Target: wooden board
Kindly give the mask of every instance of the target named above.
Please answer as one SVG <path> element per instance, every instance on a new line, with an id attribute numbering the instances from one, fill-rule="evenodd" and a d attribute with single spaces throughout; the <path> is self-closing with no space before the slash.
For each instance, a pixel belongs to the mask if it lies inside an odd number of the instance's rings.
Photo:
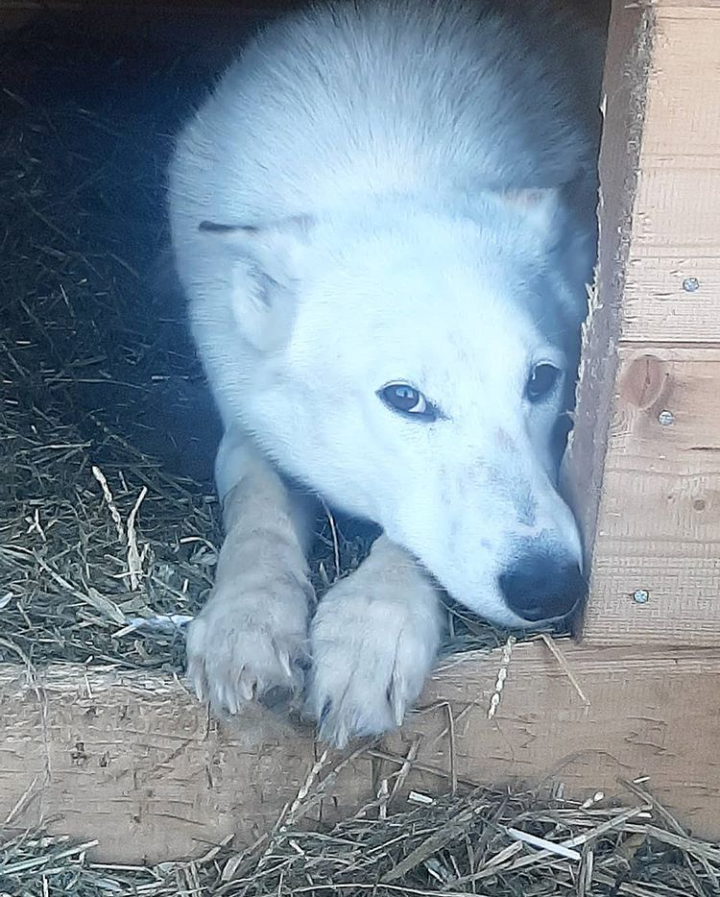
<path id="1" fill-rule="evenodd" d="M 585 637 L 592 643 L 644 644 L 650 641 L 692 645 L 720 645 L 720 348 L 672 347 L 622 348 L 614 413 L 605 468 L 601 514 L 594 550 L 593 594 L 586 617 Z M 647 591 L 650 599 L 640 605 L 632 597 L 637 590 Z"/>
<path id="2" fill-rule="evenodd" d="M 623 311 L 623 340 L 649 342 L 670 340 L 703 343 L 720 340 L 720 206 L 716 198 L 720 192 L 720 3 L 685 3 L 679 6 L 660 2 L 655 13 L 652 60 L 648 78 L 645 118 L 639 163 L 640 174 L 633 218 L 632 241 Z"/>
<path id="3" fill-rule="evenodd" d="M 635 43 L 621 77 L 609 57 L 606 84 L 608 113 L 601 166 L 602 190 L 600 263 L 597 296 L 586 339 L 583 378 L 579 391 L 578 421 L 568 461 L 571 496 L 584 525 L 593 558 L 591 597 L 583 633 L 588 644 L 625 644 L 720 645 L 720 293 L 720 207 L 715 199 L 720 193 L 720 4 L 657 1 L 636 12 Z M 633 17 L 629 4 L 615 9 L 615 20 Z M 645 604 L 633 600 L 636 592 L 649 594 Z M 621 155 L 629 147 L 629 161 Z"/>
<path id="4" fill-rule="evenodd" d="M 107 861 L 154 861 L 198 855 L 229 834 L 237 833 L 239 843 L 249 843 L 275 821 L 285 802 L 294 798 L 316 757 L 310 734 L 286 730 L 274 719 L 256 717 L 231 726 L 209 724 L 204 711 L 177 680 L 56 665 L 32 681 L 18 667 L 0 666 L 0 704 L 4 735 L 0 748 L 0 816 L 20 827 L 47 818 L 53 831 L 101 841 L 94 855 Z M 586 706 L 543 642 L 516 646 L 497 715 L 487 719 L 500 661 L 497 654 L 458 662 L 438 674 L 424 694 L 423 707 L 384 748 L 392 755 L 401 757 L 417 734 L 423 737 L 411 785 L 435 793 L 448 789 L 451 755 L 458 778 L 483 783 L 551 779 L 565 783 L 567 794 L 585 798 L 599 789 L 620 795 L 617 779 L 649 774 L 654 791 L 700 833 L 720 836 L 720 762 L 716 750 L 720 739 L 720 652 L 658 652 L 582 649 L 563 643 L 567 661 L 591 704 Z M 343 771 L 322 809 L 326 819 L 349 811 L 371 796 L 377 764 L 366 752 Z M 455 720 L 454 754 L 446 733 L 449 711 Z M 385 777 L 398 768 L 397 761 L 384 761 L 381 772 Z"/>
<path id="5" fill-rule="evenodd" d="M 562 469 L 563 489 L 576 515 L 584 535 L 587 565 L 590 566 L 595 538 L 616 374 L 618 342 L 636 188 L 645 103 L 645 88 L 650 57 L 653 17 L 649 9 L 632 2 L 617 2 L 613 4 L 609 29 L 603 90 L 604 131 L 599 162 L 601 190 L 599 214 L 600 239 L 598 265 L 589 318 L 584 331 L 582 360 L 575 413 L 575 421 Z"/>

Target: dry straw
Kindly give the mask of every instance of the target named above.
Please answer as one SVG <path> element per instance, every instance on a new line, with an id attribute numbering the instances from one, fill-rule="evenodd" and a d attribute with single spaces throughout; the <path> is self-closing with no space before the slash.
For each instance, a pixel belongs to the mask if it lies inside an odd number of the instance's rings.
<path id="1" fill-rule="evenodd" d="M 282 814 L 272 833 L 244 851 L 233 847 L 231 836 L 195 860 L 159 864 L 152 867 L 97 863 L 89 856 L 98 841 L 76 844 L 39 832 L 7 833 L 0 854 L 0 895 L 94 897 L 119 895 L 229 897 L 288 897 L 331 894 L 424 897 L 430 895 L 492 897 L 691 897 L 710 897 L 719 893 L 720 847 L 692 837 L 637 783 L 623 783 L 628 805 L 610 806 L 603 798 L 580 804 L 530 793 L 463 787 L 458 794 L 437 798 L 416 795 L 413 802 L 394 796 L 393 780 L 387 780 L 380 797 L 337 826 L 324 827 L 310 821 L 341 770 L 322 758 L 315 764 L 292 805 Z"/>

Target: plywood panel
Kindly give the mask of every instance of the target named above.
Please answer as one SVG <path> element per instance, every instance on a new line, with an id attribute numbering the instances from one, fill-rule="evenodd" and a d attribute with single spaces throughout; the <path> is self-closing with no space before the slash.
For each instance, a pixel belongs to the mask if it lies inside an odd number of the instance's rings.
<path id="1" fill-rule="evenodd" d="M 202 707 L 173 678 L 55 666 L 29 680 L 21 668 L 0 665 L 0 711 L 4 720 L 0 742 L 0 818 L 25 826 L 46 817 L 53 831 L 101 841 L 94 856 L 110 861 L 167 860 L 201 853 L 231 833 L 246 844 L 274 823 L 285 802 L 295 796 L 317 755 L 309 733 L 289 730 L 273 718 L 256 716 L 231 726 L 209 723 Z M 591 704 L 585 705 L 543 642 L 516 646 L 496 717 L 486 718 L 500 663 L 498 655 L 466 659 L 438 673 L 423 694 L 423 707 L 384 748 L 399 757 L 418 733 L 423 737 L 410 785 L 437 792 L 446 791 L 450 752 L 446 730 L 449 710 L 454 714 L 456 774 L 462 779 L 491 785 L 507 781 L 564 781 L 568 796 L 586 797 L 600 788 L 617 793 L 617 778 L 648 774 L 655 792 L 701 834 L 720 837 L 720 762 L 716 750 L 720 739 L 720 649 L 686 652 L 578 648 L 563 642 L 566 659 Z M 364 753 L 345 769 L 324 806 L 325 819 L 350 810 L 372 795 L 372 759 Z M 392 761 L 384 763 L 384 775 L 398 768 Z"/>
<path id="2" fill-rule="evenodd" d="M 659 3 L 655 17 L 652 59 L 648 79 L 637 194 L 633 216 L 632 243 L 627 271 L 623 315 L 623 339 L 641 341 L 677 340 L 682 342 L 720 340 L 720 205 L 717 201 L 720 191 L 720 4 L 687 4 L 679 6 Z"/>

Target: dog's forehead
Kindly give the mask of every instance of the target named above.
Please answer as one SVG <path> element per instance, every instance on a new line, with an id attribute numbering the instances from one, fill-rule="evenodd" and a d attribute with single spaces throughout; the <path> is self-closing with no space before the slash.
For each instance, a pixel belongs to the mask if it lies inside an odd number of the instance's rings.
<path id="1" fill-rule="evenodd" d="M 406 309 L 390 300 L 389 305 L 379 317 L 377 328 L 380 343 L 384 342 L 383 331 L 394 339 L 393 345 L 398 354 L 413 355 L 424 360 L 424 367 L 440 372 L 446 370 L 457 380 L 460 371 L 469 380 L 481 373 L 496 370 L 506 378 L 515 367 L 526 367 L 528 357 L 543 339 L 533 315 L 489 292 L 466 292 L 461 296 L 450 290 L 447 295 L 423 297 Z"/>
<path id="2" fill-rule="evenodd" d="M 316 356 L 318 331 L 309 320 L 295 342 L 296 348 L 304 357 L 314 345 L 315 364 L 321 360 L 323 369 L 342 371 L 352 381 L 372 376 L 377 385 L 394 380 L 406 380 L 427 391 L 430 398 L 449 407 L 466 408 L 469 399 L 478 400 L 483 396 L 500 410 L 504 402 L 521 390 L 534 350 L 542 341 L 532 318 L 524 312 L 476 300 L 460 303 L 441 297 L 402 296 L 385 285 L 382 292 L 372 293 L 370 299 L 359 295 L 347 317 L 341 311 L 331 324 L 332 339 L 322 340 L 322 359 Z"/>
<path id="3" fill-rule="evenodd" d="M 377 244 L 363 252 L 345 259 L 345 264 L 328 272 L 324 295 L 351 319 L 357 319 L 358 323 L 381 321 L 389 328 L 419 330 L 427 326 L 436 331 L 472 335 L 492 327 L 499 331 L 526 329 L 534 314 L 532 308 L 543 301 L 537 298 L 540 291 L 545 292 L 541 271 L 513 259 L 450 249 L 446 252 L 438 252 L 436 247 L 406 246 L 395 247 Z"/>
<path id="4" fill-rule="evenodd" d="M 444 388 L 450 379 L 457 389 L 475 388 L 480 380 L 489 378 L 494 370 L 511 388 L 513 372 L 524 375 L 529 357 L 546 341 L 540 325 L 543 316 L 535 313 L 541 270 L 532 251 L 524 260 L 511 251 L 491 251 L 479 244 L 474 226 L 456 223 L 448 229 L 439 228 L 434 242 L 429 239 L 423 243 L 418 236 L 396 228 L 348 243 L 343 250 L 322 256 L 327 268 L 316 271 L 309 293 L 299 309 L 300 336 L 297 345 L 316 344 L 318 334 L 332 330 L 336 352 L 329 352 L 340 366 L 353 365 L 359 373 L 377 365 L 390 376 L 407 377 Z"/>

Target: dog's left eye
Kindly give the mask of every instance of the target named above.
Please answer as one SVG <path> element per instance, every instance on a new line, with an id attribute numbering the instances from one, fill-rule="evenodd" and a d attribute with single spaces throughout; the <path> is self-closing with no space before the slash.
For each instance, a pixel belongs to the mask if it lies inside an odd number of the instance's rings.
<path id="1" fill-rule="evenodd" d="M 560 376 L 560 370 L 553 365 L 548 363 L 542 363 L 535 366 L 532 371 L 526 385 L 526 395 L 530 402 L 536 403 L 541 401 L 550 395 L 554 390 Z"/>
<path id="2" fill-rule="evenodd" d="M 428 402 L 422 393 L 408 384 L 400 382 L 388 384 L 377 393 L 388 408 L 405 416 L 426 421 L 434 421 L 437 417 L 437 412 L 434 406 Z"/>

